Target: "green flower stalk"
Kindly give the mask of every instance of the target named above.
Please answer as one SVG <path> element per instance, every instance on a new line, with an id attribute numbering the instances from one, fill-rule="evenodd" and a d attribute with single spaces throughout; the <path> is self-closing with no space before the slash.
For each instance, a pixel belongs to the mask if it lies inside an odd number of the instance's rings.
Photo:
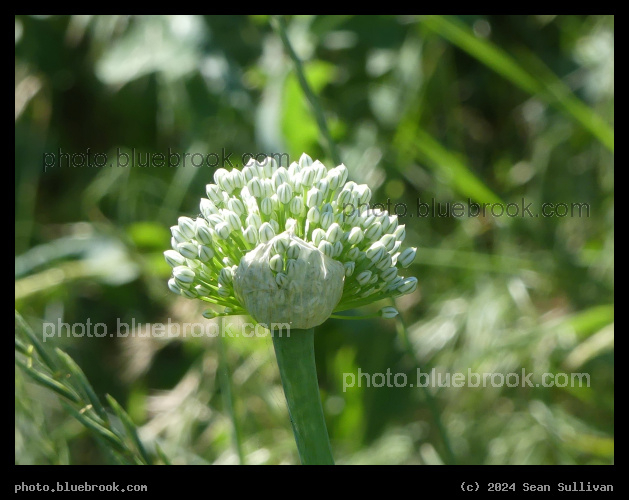
<path id="1" fill-rule="evenodd" d="M 371 191 L 368 186 L 347 181 L 348 171 L 344 165 L 329 169 L 304 153 L 299 160 L 284 169 L 271 156 L 262 162 L 251 161 L 241 170 L 218 169 L 214 175 L 215 183 L 206 185 L 207 197 L 200 201 L 201 215 L 195 219 L 180 216 L 177 225 L 171 227 L 171 249 L 165 252 L 166 261 L 174 268 L 168 286 L 173 292 L 191 299 L 199 299 L 218 307 L 203 313 L 205 317 L 247 314 L 273 331 L 273 324 L 290 325 L 290 335 L 273 338 L 281 376 L 302 463 L 332 463 L 314 365 L 313 329 L 336 313 L 363 306 L 382 299 L 411 293 L 417 288 L 417 278 L 401 276 L 401 269 L 409 266 L 415 258 L 416 248 L 401 249 L 405 236 L 405 226 L 399 224 L 397 217 L 382 210 L 370 208 Z M 381 309 L 381 317 L 392 318 L 398 313 L 392 306 Z"/>

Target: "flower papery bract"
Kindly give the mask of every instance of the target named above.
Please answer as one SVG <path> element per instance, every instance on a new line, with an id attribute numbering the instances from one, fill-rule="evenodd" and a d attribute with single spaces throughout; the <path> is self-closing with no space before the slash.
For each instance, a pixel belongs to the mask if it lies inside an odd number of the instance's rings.
<path id="1" fill-rule="evenodd" d="M 205 316 L 248 314 L 260 323 L 289 323 L 295 328 L 309 328 L 322 323 L 334 312 L 355 308 L 386 298 L 414 292 L 417 279 L 402 276 L 401 269 L 409 266 L 415 257 L 416 248 L 400 249 L 407 232 L 394 216 L 382 210 L 368 208 L 372 193 L 368 186 L 347 182 L 348 170 L 343 164 L 329 170 L 321 163 L 304 154 L 287 168 L 279 167 L 271 156 L 262 162 L 251 160 L 241 171 L 220 169 L 215 172 L 214 183 L 206 186 L 207 197 L 200 201 L 200 215 L 196 220 L 182 216 L 172 228 L 172 249 L 165 252 L 166 261 L 173 267 L 173 278 L 168 282 L 170 290 L 187 298 L 197 298 L 219 307 L 218 311 Z"/>
<path id="2" fill-rule="evenodd" d="M 291 233 L 286 232 L 277 236 L 265 244 L 258 246 L 242 258 L 234 274 L 233 284 L 235 295 L 250 315 L 259 323 L 270 326 L 274 323 L 288 324 L 291 328 L 306 329 L 320 325 L 332 314 L 342 295 L 345 272 L 344 266 L 337 261 L 320 252 L 315 246 L 302 240 Z M 288 245 L 276 245 L 287 238 L 293 246 L 299 248 L 299 257 L 292 260 L 291 266 L 285 267 Z M 274 253 L 279 246 L 282 253 Z"/>

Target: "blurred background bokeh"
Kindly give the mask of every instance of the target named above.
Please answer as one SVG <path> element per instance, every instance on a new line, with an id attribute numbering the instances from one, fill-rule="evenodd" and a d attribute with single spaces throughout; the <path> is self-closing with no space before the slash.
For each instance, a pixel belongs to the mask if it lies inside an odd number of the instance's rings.
<path id="1" fill-rule="evenodd" d="M 532 203 L 531 212 L 539 214 L 541 203 L 588 203 L 589 214 L 560 217 L 405 217 L 408 244 L 419 248 L 409 274 L 419 277 L 418 291 L 397 301 L 401 320 L 329 320 L 315 333 L 318 374 L 331 443 L 338 464 L 610 464 L 614 455 L 614 379 L 613 375 L 614 241 L 614 20 L 612 16 L 298 16 L 286 18 L 286 29 L 351 179 L 374 189 L 373 201 L 405 202 L 413 215 L 418 200 Z M 16 16 L 15 21 L 15 307 L 41 339 L 44 323 L 104 323 L 114 333 L 119 321 L 140 324 L 138 332 L 154 323 L 202 322 L 203 303 L 174 296 L 165 285 L 171 271 L 161 253 L 170 246 L 169 228 L 180 215 L 196 216 L 213 168 L 85 168 L 43 167 L 46 153 L 106 153 L 111 161 L 118 151 L 145 153 L 228 153 L 237 168 L 243 153 L 287 153 L 293 161 L 304 151 L 332 167 L 332 156 L 283 44 L 268 16 Z M 79 364 L 100 398 L 109 393 L 126 409 L 144 441 L 158 444 L 172 463 L 269 464 L 298 462 L 270 338 L 67 338 L 47 340 L 46 349 L 62 348 Z M 62 405 L 58 395 L 15 368 L 15 462 L 21 464 L 91 464 L 116 462 L 104 445 Z M 589 373 L 590 387 L 375 387 L 343 388 L 343 373 L 406 373 L 411 383 L 419 366 L 422 371 L 477 372 Z M 375 312 L 385 302 L 356 313 Z"/>

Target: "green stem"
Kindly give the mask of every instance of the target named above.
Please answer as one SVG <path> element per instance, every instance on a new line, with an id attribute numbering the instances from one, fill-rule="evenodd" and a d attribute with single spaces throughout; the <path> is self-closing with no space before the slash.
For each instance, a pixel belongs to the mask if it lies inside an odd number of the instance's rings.
<path id="1" fill-rule="evenodd" d="M 293 430 L 300 458 L 303 465 L 334 465 L 321 402 L 315 363 L 314 348 L 314 328 L 304 330 L 291 329 L 288 335 L 273 334 L 273 342 Z"/>

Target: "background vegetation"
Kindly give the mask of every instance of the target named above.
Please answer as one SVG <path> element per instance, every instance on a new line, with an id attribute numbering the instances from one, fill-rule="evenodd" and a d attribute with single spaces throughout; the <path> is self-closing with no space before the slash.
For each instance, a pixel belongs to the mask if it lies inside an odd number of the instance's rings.
<path id="1" fill-rule="evenodd" d="M 286 18 L 286 32 L 322 109 L 335 145 L 353 180 L 371 185 L 375 201 L 406 203 L 414 216 L 417 200 L 532 203 L 533 214 L 545 203 L 589 203 L 589 217 L 406 217 L 407 243 L 420 248 L 411 272 L 420 279 L 419 291 L 398 301 L 401 320 L 329 321 L 317 329 L 316 345 L 319 380 L 333 449 L 337 463 L 380 464 L 609 464 L 614 457 L 613 296 L 614 207 L 613 149 L 614 93 L 614 20 L 612 16 L 299 16 Z M 43 322 L 103 323 L 114 333 L 119 322 L 136 323 L 138 333 L 153 323 L 202 322 L 203 304 L 174 296 L 165 286 L 170 271 L 161 254 L 169 245 L 169 228 L 180 214 L 195 216 L 213 168 L 101 168 L 43 167 L 44 153 L 106 153 L 112 161 L 118 150 L 140 154 L 163 152 L 231 153 L 237 167 L 242 153 L 287 153 L 295 161 L 303 151 L 333 167 L 333 157 L 271 19 L 265 16 L 16 16 L 15 21 L 15 279 L 16 319 L 15 460 L 18 464 L 148 462 L 246 464 L 294 463 L 298 462 L 270 338 L 55 338 L 41 344 Z M 418 366 L 424 371 L 468 372 L 590 373 L 591 387 L 416 388 L 356 387 L 343 391 L 343 373 L 406 373 L 412 383 Z"/>

